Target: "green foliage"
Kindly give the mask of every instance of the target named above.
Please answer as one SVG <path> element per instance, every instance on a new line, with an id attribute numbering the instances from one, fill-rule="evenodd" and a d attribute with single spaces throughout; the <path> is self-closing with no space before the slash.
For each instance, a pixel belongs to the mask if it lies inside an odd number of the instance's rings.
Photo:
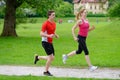
<path id="1" fill-rule="evenodd" d="M 16 17 L 35 17 L 33 16 L 38 17 L 43 17 L 44 16 L 45 17 L 47 13 L 48 10 L 53 10 L 60 5 L 60 2 L 61 4 L 63 0 L 16 0 L 16 5 L 15 6 L 17 9 L 16 13 Z M 5 13 L 1 7 L 0 10 L 0 17 L 1 17 L 5 16 L 3 14 Z M 7 1 L 5 0 L 4 0 L 5 2 Z"/>
<path id="2" fill-rule="evenodd" d="M 119 1 L 120 1 L 120 0 L 108 0 L 109 2 L 109 8 L 115 4 L 113 3 L 115 3 Z"/>
<path id="3" fill-rule="evenodd" d="M 0 6 L 0 18 L 4 18 L 5 12 L 5 6 Z"/>
<path id="4" fill-rule="evenodd" d="M 48 10 L 53 10 L 57 7 L 59 6 L 62 1 L 63 0 L 39 0 L 39 3 L 41 4 L 37 5 L 35 3 L 35 7 L 38 8 L 36 10 L 37 14 L 42 16 L 43 17 L 44 16 L 45 18 Z"/>
<path id="5" fill-rule="evenodd" d="M 68 2 L 62 2 L 64 3 L 60 4 L 60 6 L 55 9 L 56 11 L 56 16 L 59 17 L 70 17 L 74 16 L 73 11 L 73 5 Z"/>
<path id="6" fill-rule="evenodd" d="M 108 15 L 111 17 L 120 17 L 120 1 L 117 1 L 113 4 L 115 5 L 112 5 L 108 11 Z"/>
<path id="7" fill-rule="evenodd" d="M 17 7 L 16 15 L 18 18 L 31 17 L 37 16 L 36 15 L 36 9 L 31 7 L 32 6 L 29 6 L 25 1 L 18 9 Z"/>
<path id="8" fill-rule="evenodd" d="M 16 22 L 17 25 L 23 23 L 36 23 L 37 21 L 37 19 L 35 18 L 18 18 L 17 17 Z"/>
<path id="9" fill-rule="evenodd" d="M 63 0 L 69 2 L 70 3 L 74 2 L 72 1 L 74 0 Z"/>
<path id="10" fill-rule="evenodd" d="M 19 4 L 19 6 L 17 8 L 16 12 L 16 16 L 17 18 L 21 18 L 22 16 L 22 18 L 27 17 L 44 17 L 42 16 L 46 17 L 47 11 L 50 10 L 55 10 L 56 12 L 56 16 L 61 17 L 69 17 L 74 16 L 73 12 L 74 8 L 73 10 L 73 4 L 69 3 L 69 1 L 67 2 L 63 2 L 63 0 L 17 0 L 17 4 Z M 2 17 L 4 17 L 4 13 L 5 13 L 1 7 L 0 9 L 0 17 L 4 18 Z"/>
<path id="11" fill-rule="evenodd" d="M 86 15 L 89 17 L 106 17 L 106 14 L 101 13 L 95 14 L 94 14 L 91 12 L 90 12 Z"/>

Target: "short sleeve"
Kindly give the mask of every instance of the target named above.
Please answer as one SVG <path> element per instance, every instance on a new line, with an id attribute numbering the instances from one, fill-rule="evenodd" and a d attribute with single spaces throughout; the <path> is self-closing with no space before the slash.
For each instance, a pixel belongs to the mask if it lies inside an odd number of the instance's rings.
<path id="1" fill-rule="evenodd" d="M 45 21 L 42 25 L 41 31 L 45 32 L 46 30 L 47 25 Z"/>

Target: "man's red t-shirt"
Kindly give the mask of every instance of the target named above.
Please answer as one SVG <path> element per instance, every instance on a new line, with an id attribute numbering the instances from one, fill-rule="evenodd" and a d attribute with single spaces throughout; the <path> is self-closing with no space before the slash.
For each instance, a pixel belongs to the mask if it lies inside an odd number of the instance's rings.
<path id="1" fill-rule="evenodd" d="M 46 21 L 43 23 L 41 31 L 49 35 L 52 34 L 56 33 L 55 32 L 56 27 L 56 23 L 55 22 L 51 22 L 47 20 L 48 21 Z M 53 39 L 48 37 L 42 37 L 42 41 L 43 41 L 47 42 L 52 43 Z"/>

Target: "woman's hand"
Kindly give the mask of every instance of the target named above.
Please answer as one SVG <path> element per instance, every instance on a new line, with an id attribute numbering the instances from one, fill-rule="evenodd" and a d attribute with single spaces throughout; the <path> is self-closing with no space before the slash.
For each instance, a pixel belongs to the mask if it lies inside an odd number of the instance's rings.
<path id="1" fill-rule="evenodd" d="M 78 38 L 76 37 L 73 38 L 75 39 L 73 40 L 78 41 Z"/>
<path id="2" fill-rule="evenodd" d="M 89 30 L 90 31 L 94 30 L 95 28 L 94 24 Z"/>
<path id="3" fill-rule="evenodd" d="M 91 29 L 94 30 L 95 28 L 94 24 Z"/>

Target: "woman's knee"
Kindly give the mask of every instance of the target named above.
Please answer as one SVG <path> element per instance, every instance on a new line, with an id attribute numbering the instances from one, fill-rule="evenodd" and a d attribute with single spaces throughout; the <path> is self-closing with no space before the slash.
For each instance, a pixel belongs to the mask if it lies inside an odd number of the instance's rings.
<path id="1" fill-rule="evenodd" d="M 81 54 L 82 51 L 78 50 L 77 49 L 76 54 Z"/>

